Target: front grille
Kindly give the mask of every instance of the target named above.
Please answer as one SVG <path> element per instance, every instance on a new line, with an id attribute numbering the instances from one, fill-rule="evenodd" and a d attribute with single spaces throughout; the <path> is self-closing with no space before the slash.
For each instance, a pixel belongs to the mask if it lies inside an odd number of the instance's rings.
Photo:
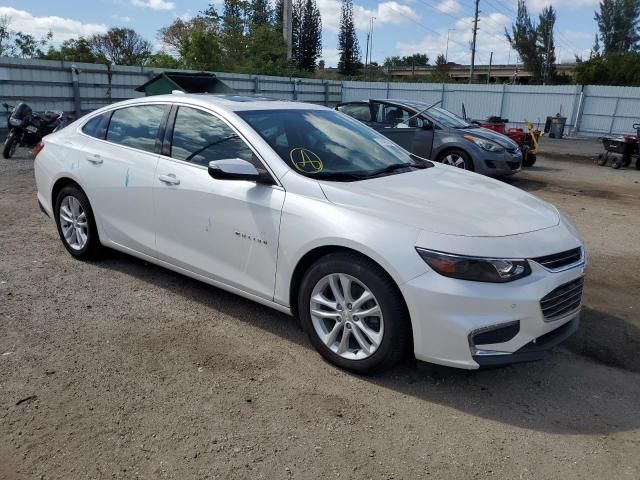
<path id="1" fill-rule="evenodd" d="M 584 277 L 565 284 L 555 289 L 540 300 L 540 304 L 544 318 L 548 321 L 556 320 L 570 313 L 575 310 L 581 305 L 581 301 L 584 281 Z"/>
<path id="2" fill-rule="evenodd" d="M 568 265 L 574 264 L 580 261 L 582 257 L 582 248 L 580 247 L 574 249 L 546 256 L 531 259 L 550 270 L 556 270 L 564 267 Z"/>

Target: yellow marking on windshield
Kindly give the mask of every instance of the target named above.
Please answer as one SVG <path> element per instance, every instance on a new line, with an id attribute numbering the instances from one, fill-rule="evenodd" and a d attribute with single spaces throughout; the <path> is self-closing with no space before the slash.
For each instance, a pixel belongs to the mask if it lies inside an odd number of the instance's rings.
<path id="1" fill-rule="evenodd" d="M 311 151 L 304 148 L 293 148 L 290 152 L 290 158 L 291 162 L 296 169 L 301 172 L 311 174 L 320 173 L 324 167 L 322 162 L 318 155 Z"/>

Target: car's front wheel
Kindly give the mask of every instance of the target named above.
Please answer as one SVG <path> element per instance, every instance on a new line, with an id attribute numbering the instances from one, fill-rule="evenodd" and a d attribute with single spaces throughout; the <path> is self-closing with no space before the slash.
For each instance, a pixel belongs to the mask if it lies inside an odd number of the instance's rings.
<path id="1" fill-rule="evenodd" d="M 69 185 L 62 188 L 56 198 L 54 211 L 55 219 L 60 237 L 67 251 L 76 258 L 86 260 L 95 258 L 99 252 L 101 248 L 97 230 L 90 203 L 84 192 L 78 187 L 74 185 Z"/>
<path id="2" fill-rule="evenodd" d="M 457 149 L 451 149 L 453 150 L 448 150 L 443 153 L 438 157 L 438 161 L 446 165 L 452 166 L 463 169 L 474 171 L 474 167 L 473 162 L 469 156 L 465 151 Z"/>
<path id="3" fill-rule="evenodd" d="M 372 373 L 392 366 L 410 350 L 410 323 L 402 297 L 395 283 L 375 264 L 362 256 L 346 252 L 327 255 L 319 260 L 306 272 L 299 291 L 298 310 L 302 323 L 313 345 L 325 359 L 342 368 L 359 373 Z"/>

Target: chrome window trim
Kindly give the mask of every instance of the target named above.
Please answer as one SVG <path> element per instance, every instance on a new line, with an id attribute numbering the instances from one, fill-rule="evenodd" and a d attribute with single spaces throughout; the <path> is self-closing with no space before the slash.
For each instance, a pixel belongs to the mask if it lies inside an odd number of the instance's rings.
<path id="1" fill-rule="evenodd" d="M 261 163 L 265 169 L 271 176 L 275 183 L 272 187 L 278 187 L 284 191 L 284 187 L 271 168 L 261 155 L 257 151 L 253 144 L 234 126 L 226 119 L 215 112 L 205 107 L 182 101 L 174 102 L 161 101 L 159 102 L 143 102 L 120 106 L 109 109 L 103 110 L 90 116 L 76 128 L 76 133 L 92 140 L 101 142 L 109 145 L 126 149 L 138 153 L 143 153 L 153 155 L 157 157 L 200 169 L 209 170 L 204 166 L 198 165 L 154 152 L 150 152 L 119 144 L 102 139 L 94 137 L 83 132 L 82 129 L 86 123 L 97 116 L 102 115 L 109 112 L 113 112 L 120 109 L 138 106 L 154 105 L 183 106 L 200 110 L 212 115 L 223 122 L 235 132 L 251 150 Z"/>

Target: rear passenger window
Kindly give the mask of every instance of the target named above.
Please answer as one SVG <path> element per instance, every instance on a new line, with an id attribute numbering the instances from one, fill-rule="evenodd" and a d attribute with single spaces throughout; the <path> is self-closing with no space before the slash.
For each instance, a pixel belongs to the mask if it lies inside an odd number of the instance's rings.
<path id="1" fill-rule="evenodd" d="M 187 107 L 179 107 L 175 120 L 171 150 L 171 157 L 177 159 L 203 166 L 208 166 L 209 162 L 222 159 L 239 158 L 246 160 L 254 164 L 259 170 L 263 167 L 247 144 L 239 137 L 237 133 L 221 120 L 210 114 L 199 110 Z"/>
<path id="2" fill-rule="evenodd" d="M 346 104 L 348 105 L 339 106 L 338 110 L 360 121 L 367 122 L 371 122 L 371 114 L 370 109 L 368 104 Z"/>
<path id="3" fill-rule="evenodd" d="M 94 117 L 87 122 L 82 128 L 83 133 L 96 138 L 103 139 L 105 138 L 106 131 L 108 123 L 108 118 L 111 114 L 111 112 L 107 112 L 103 114 Z"/>
<path id="4" fill-rule="evenodd" d="M 169 106 L 161 105 L 145 105 L 122 108 L 113 112 L 109 125 L 107 135 L 107 141 L 126 146 L 150 152 L 154 152 L 158 132 L 162 118 Z"/>

